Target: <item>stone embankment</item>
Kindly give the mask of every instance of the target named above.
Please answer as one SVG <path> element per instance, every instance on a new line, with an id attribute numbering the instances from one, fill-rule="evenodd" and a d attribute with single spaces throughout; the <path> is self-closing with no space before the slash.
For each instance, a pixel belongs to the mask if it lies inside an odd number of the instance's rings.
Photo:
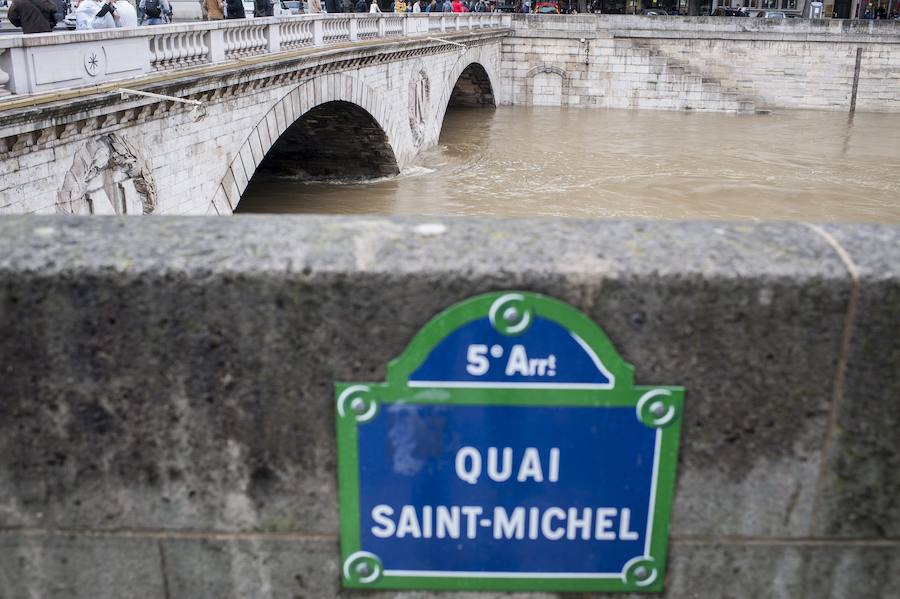
<path id="1" fill-rule="evenodd" d="M 843 225 L 686 223 L 445 219 L 438 225 L 412 219 L 281 217 L 120 219 L 59 217 L 0 217 L 0 596 L 81 598 L 328 597 L 340 595 L 333 382 L 381 380 L 387 363 L 435 313 L 473 294 L 511 288 L 538 291 L 573 304 L 603 328 L 643 384 L 674 383 L 687 388 L 666 597 L 753 597 L 807 599 L 891 596 L 900 585 L 900 402 L 900 234 L 896 227 Z M 438 597 L 427 593 L 389 593 L 377 597 Z"/>
<path id="2" fill-rule="evenodd" d="M 578 17 L 552 18 L 518 16 L 513 20 L 514 34 L 505 40 L 501 73 L 508 102 L 519 104 L 753 112 L 781 108 L 850 111 L 900 112 L 900 22 L 790 19 L 778 21 L 751 18 L 604 16 L 587 15 Z"/>

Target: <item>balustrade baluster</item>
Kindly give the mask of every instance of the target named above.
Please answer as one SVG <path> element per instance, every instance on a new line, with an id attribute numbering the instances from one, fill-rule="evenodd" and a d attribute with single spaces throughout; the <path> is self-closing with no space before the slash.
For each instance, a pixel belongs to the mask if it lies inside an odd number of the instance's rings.
<path id="1" fill-rule="evenodd" d="M 11 95 L 11 93 L 7 86 L 10 80 L 10 75 L 1 69 L 0 70 L 0 97 L 4 96 Z M 0 49 L 0 58 L 7 50 L 5 49 Z"/>
<path id="2" fill-rule="evenodd" d="M 180 33 L 176 35 L 176 67 L 180 67 L 184 65 L 188 54 L 187 41 L 187 33 Z"/>
<path id="3" fill-rule="evenodd" d="M 161 40 L 163 44 L 163 64 L 164 68 L 170 68 L 174 56 L 174 52 L 173 39 L 171 35 L 163 35 Z"/>
<path id="4" fill-rule="evenodd" d="M 158 36 L 151 36 L 149 42 L 150 46 L 151 58 L 151 65 L 154 69 L 158 67 L 159 59 L 158 40 Z"/>
<path id="5" fill-rule="evenodd" d="M 186 47 L 185 66 L 191 66 L 196 62 L 197 58 L 199 42 L 196 32 L 189 32 L 186 36 L 185 43 Z"/>
<path id="6" fill-rule="evenodd" d="M 225 29 L 225 49 L 226 57 L 231 58 L 234 52 L 235 48 L 235 44 L 234 29 Z"/>
<path id="7" fill-rule="evenodd" d="M 198 41 L 199 49 L 198 62 L 207 62 L 207 57 L 209 54 L 209 47 L 207 43 L 207 36 L 206 32 L 198 32 Z"/>
<path id="8" fill-rule="evenodd" d="M 240 55 L 245 56 L 250 46 L 250 42 L 249 31 L 245 28 L 239 29 L 241 42 L 240 45 Z"/>
<path id="9" fill-rule="evenodd" d="M 239 56 L 241 49 L 241 32 L 239 28 L 235 28 L 231 30 L 232 44 L 232 49 L 233 57 Z"/>

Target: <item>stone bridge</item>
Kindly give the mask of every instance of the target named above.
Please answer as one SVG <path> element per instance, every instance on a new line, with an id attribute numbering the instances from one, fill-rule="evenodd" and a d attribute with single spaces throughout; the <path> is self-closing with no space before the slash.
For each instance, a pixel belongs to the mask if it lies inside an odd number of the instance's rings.
<path id="1" fill-rule="evenodd" d="M 564 16 L 477 14 L 416 15 L 364 14 L 253 19 L 62 34 L 0 36 L 0 213 L 231 213 L 258 168 L 324 177 L 366 177 L 398 172 L 422 149 L 436 142 L 449 104 L 547 106 L 739 112 L 764 112 L 789 109 L 900 112 L 900 25 L 897 21 L 787 20 L 592 15 Z"/>
<path id="2" fill-rule="evenodd" d="M 419 16 L 366 14 L 284 17 L 120 30 L 22 36 L 0 41 L 0 212 L 63 213 L 67 214 L 232 213 L 257 169 L 303 173 L 318 177 L 368 177 L 398 173 L 420 150 L 437 143 L 448 104 L 494 106 L 498 103 L 501 39 L 509 33 L 510 17 L 497 14 Z"/>

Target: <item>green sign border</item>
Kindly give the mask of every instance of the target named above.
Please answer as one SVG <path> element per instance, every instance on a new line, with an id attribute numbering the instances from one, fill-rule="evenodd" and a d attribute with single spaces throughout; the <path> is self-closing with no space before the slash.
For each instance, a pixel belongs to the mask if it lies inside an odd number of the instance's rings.
<path id="1" fill-rule="evenodd" d="M 684 388 L 668 386 L 633 386 L 633 366 L 622 360 L 603 331 L 580 311 L 558 300 L 539 294 L 517 291 L 504 291 L 475 296 L 452 306 L 439 314 L 423 327 L 400 356 L 389 362 L 386 383 L 337 383 L 335 387 L 340 513 L 341 567 L 343 585 L 348 588 L 385 589 L 549 591 L 601 591 L 658 592 L 663 590 L 668 540 L 668 532 L 674 488 L 684 394 Z M 382 404 L 397 402 L 423 404 L 620 407 L 634 407 L 638 418 L 647 426 L 658 429 L 659 443 L 656 489 L 649 555 L 633 558 L 618 577 L 592 578 L 549 578 L 529 577 L 527 573 L 521 578 L 493 578 L 489 576 L 398 576 L 386 574 L 378 557 L 361 550 L 359 485 L 358 427 L 374 417 Z M 510 335 L 522 334 L 536 315 L 554 321 L 580 337 L 593 350 L 614 379 L 611 389 L 554 389 L 549 402 L 547 388 L 491 388 L 485 398 L 485 389 L 466 387 L 410 387 L 407 379 L 442 339 L 462 325 L 487 315 L 498 331 Z"/>

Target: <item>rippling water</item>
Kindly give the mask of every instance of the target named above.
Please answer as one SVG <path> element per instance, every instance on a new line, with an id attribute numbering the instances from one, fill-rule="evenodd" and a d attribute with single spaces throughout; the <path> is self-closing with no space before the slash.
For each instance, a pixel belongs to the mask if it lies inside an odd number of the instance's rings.
<path id="1" fill-rule="evenodd" d="M 900 114 L 844 114 L 788 111 L 764 115 L 737 115 L 676 112 L 503 107 L 496 109 L 455 109 L 447 113 L 439 145 L 421 154 L 417 164 L 394 178 L 363 183 L 329 184 L 256 176 L 245 194 L 238 211 L 249 212 L 411 215 L 476 215 L 707 219 L 780 219 L 822 221 L 900 223 Z"/>

